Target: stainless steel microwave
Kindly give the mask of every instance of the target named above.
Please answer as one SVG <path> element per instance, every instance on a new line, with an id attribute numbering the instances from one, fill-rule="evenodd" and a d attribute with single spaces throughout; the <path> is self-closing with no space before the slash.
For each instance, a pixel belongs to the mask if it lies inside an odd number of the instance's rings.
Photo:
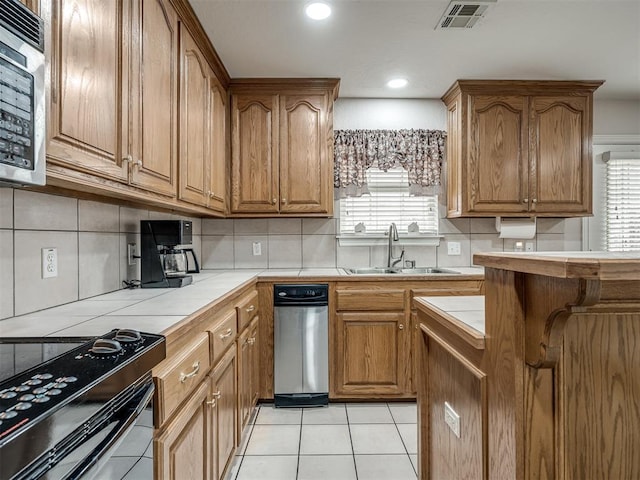
<path id="1" fill-rule="evenodd" d="M 45 148 L 45 130 L 46 126 L 45 111 L 44 76 L 45 67 L 44 58 L 44 30 L 42 20 L 17 0 L 0 0 L 0 184 L 23 185 L 44 185 L 46 181 Z"/>

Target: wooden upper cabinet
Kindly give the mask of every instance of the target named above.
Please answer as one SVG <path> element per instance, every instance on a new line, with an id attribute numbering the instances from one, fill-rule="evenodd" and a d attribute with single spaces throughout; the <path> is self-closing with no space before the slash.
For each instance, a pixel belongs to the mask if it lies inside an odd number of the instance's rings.
<path id="1" fill-rule="evenodd" d="M 331 184 L 333 180 L 332 159 L 328 159 L 327 136 L 334 133 L 326 131 L 327 95 L 287 95 L 280 98 L 280 213 L 328 213 L 332 211 L 333 198 Z"/>
<path id="2" fill-rule="evenodd" d="M 528 182 L 527 129 L 526 98 L 515 96 L 506 97 L 480 95 L 470 98 L 471 108 L 470 140 L 467 182 L 470 200 L 477 212 L 490 211 L 527 212 L 527 204 L 522 201 L 527 197 Z"/>
<path id="3" fill-rule="evenodd" d="M 532 210 L 536 212 L 566 212 L 589 213 L 592 202 L 591 177 L 591 103 L 585 96 L 573 97 L 536 96 L 530 99 L 530 116 L 531 132 L 537 132 L 530 146 L 531 161 L 535 166 L 535 175 L 531 176 L 529 190 L 531 194 Z"/>
<path id="4" fill-rule="evenodd" d="M 338 81 L 329 79 L 287 79 L 258 81 L 242 80 L 232 81 L 231 205 L 231 214 L 262 214 L 266 216 L 291 215 L 330 216 L 333 210 L 333 103 L 337 95 Z"/>
<path id="5" fill-rule="evenodd" d="M 110 179 L 126 181 L 128 177 L 128 165 L 124 159 L 128 153 L 127 115 L 129 98 L 127 60 L 129 53 L 129 39 L 124 28 L 131 2 L 97 2 L 90 0 L 51 0 L 41 4 L 41 13 L 46 22 L 47 34 L 46 48 L 47 70 L 50 81 L 47 138 L 47 154 L 49 163 Z"/>
<path id="6" fill-rule="evenodd" d="M 131 104 L 133 132 L 132 138 L 131 183 L 139 187 L 153 192 L 175 197 L 177 188 L 177 173 L 178 43 L 178 16 L 171 4 L 166 0 L 134 0 L 132 24 L 134 44 L 132 65 L 134 66 L 131 76 L 132 100 Z"/>
<path id="7" fill-rule="evenodd" d="M 536 81 L 485 81 L 465 80 L 456 82 L 442 98 L 448 109 L 447 171 L 448 181 L 447 201 L 449 217 L 478 216 L 571 216 L 588 215 L 592 212 L 591 189 L 592 95 L 602 82 Z"/>
<path id="8" fill-rule="evenodd" d="M 209 110 L 208 114 L 209 124 L 208 134 L 209 145 L 207 161 L 208 167 L 208 208 L 222 213 L 226 212 L 227 199 L 227 164 L 226 160 L 227 144 L 227 93 L 217 80 L 212 74 L 209 80 Z"/>
<path id="9" fill-rule="evenodd" d="M 279 205 L 278 130 L 278 95 L 234 94 L 232 98 L 232 132 L 231 211 L 238 213 L 277 213 Z"/>
<path id="10" fill-rule="evenodd" d="M 210 69 L 194 40 L 184 25 L 180 25 L 180 122 L 179 199 L 204 206 L 208 204 L 209 190 L 207 183 L 209 153 L 208 149 L 209 127 L 209 87 Z"/>

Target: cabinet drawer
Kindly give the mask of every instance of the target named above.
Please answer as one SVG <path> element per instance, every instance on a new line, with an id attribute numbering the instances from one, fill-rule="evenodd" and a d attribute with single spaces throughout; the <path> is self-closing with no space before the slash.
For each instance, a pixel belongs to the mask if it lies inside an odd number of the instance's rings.
<path id="1" fill-rule="evenodd" d="M 213 365 L 217 361 L 230 345 L 234 344 L 237 332 L 237 319 L 236 310 L 231 310 L 218 321 L 209 332 L 211 339 L 211 360 Z"/>
<path id="2" fill-rule="evenodd" d="M 156 378 L 158 405 L 156 411 L 157 426 L 165 422 L 194 388 L 201 383 L 210 367 L 209 346 L 209 336 L 205 333 L 201 333 L 193 343 L 186 347 L 177 355 L 162 363 L 159 369 L 153 373 Z"/>
<path id="3" fill-rule="evenodd" d="M 400 310 L 404 310 L 405 300 L 405 289 L 393 290 L 342 290 L 338 289 L 336 292 L 336 304 L 337 310 L 377 311 Z"/>
<path id="4" fill-rule="evenodd" d="M 238 331 L 242 331 L 258 313 L 258 292 L 253 290 L 250 294 L 242 299 L 236 308 L 237 308 L 238 320 Z"/>

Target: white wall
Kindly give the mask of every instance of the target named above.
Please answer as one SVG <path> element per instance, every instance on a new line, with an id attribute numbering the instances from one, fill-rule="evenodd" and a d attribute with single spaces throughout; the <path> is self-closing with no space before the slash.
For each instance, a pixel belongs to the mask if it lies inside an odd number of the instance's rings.
<path id="1" fill-rule="evenodd" d="M 602 160 L 602 153 L 606 151 L 640 151 L 640 101 L 594 101 L 594 131 L 593 154 L 593 217 L 584 217 L 583 226 L 583 249 L 595 251 L 604 250 L 604 246 L 605 188 L 606 165 Z"/>

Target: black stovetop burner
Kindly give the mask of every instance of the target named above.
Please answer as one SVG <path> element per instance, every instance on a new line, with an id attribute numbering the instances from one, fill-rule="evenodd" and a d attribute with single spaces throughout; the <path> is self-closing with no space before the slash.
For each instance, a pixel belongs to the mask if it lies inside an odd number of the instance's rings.
<path id="1" fill-rule="evenodd" d="M 34 443 L 42 443 L 43 438 L 47 439 L 42 448 L 44 452 L 76 431 L 78 427 L 91 418 L 106 404 L 150 372 L 152 368 L 165 358 L 165 340 L 163 336 L 123 329 L 113 331 L 89 341 L 85 338 L 0 339 L 0 346 L 7 350 L 12 343 L 16 352 L 13 369 L 2 368 L 14 375 L 0 381 L 0 477 L 4 479 L 7 473 L 4 464 L 16 454 L 22 455 L 26 444 L 32 447 Z M 40 345 L 44 356 L 60 350 L 64 353 L 24 369 L 23 357 L 18 352 L 20 348 L 38 352 Z M 33 452 L 25 461 L 30 461 L 42 453 L 32 448 Z"/>

